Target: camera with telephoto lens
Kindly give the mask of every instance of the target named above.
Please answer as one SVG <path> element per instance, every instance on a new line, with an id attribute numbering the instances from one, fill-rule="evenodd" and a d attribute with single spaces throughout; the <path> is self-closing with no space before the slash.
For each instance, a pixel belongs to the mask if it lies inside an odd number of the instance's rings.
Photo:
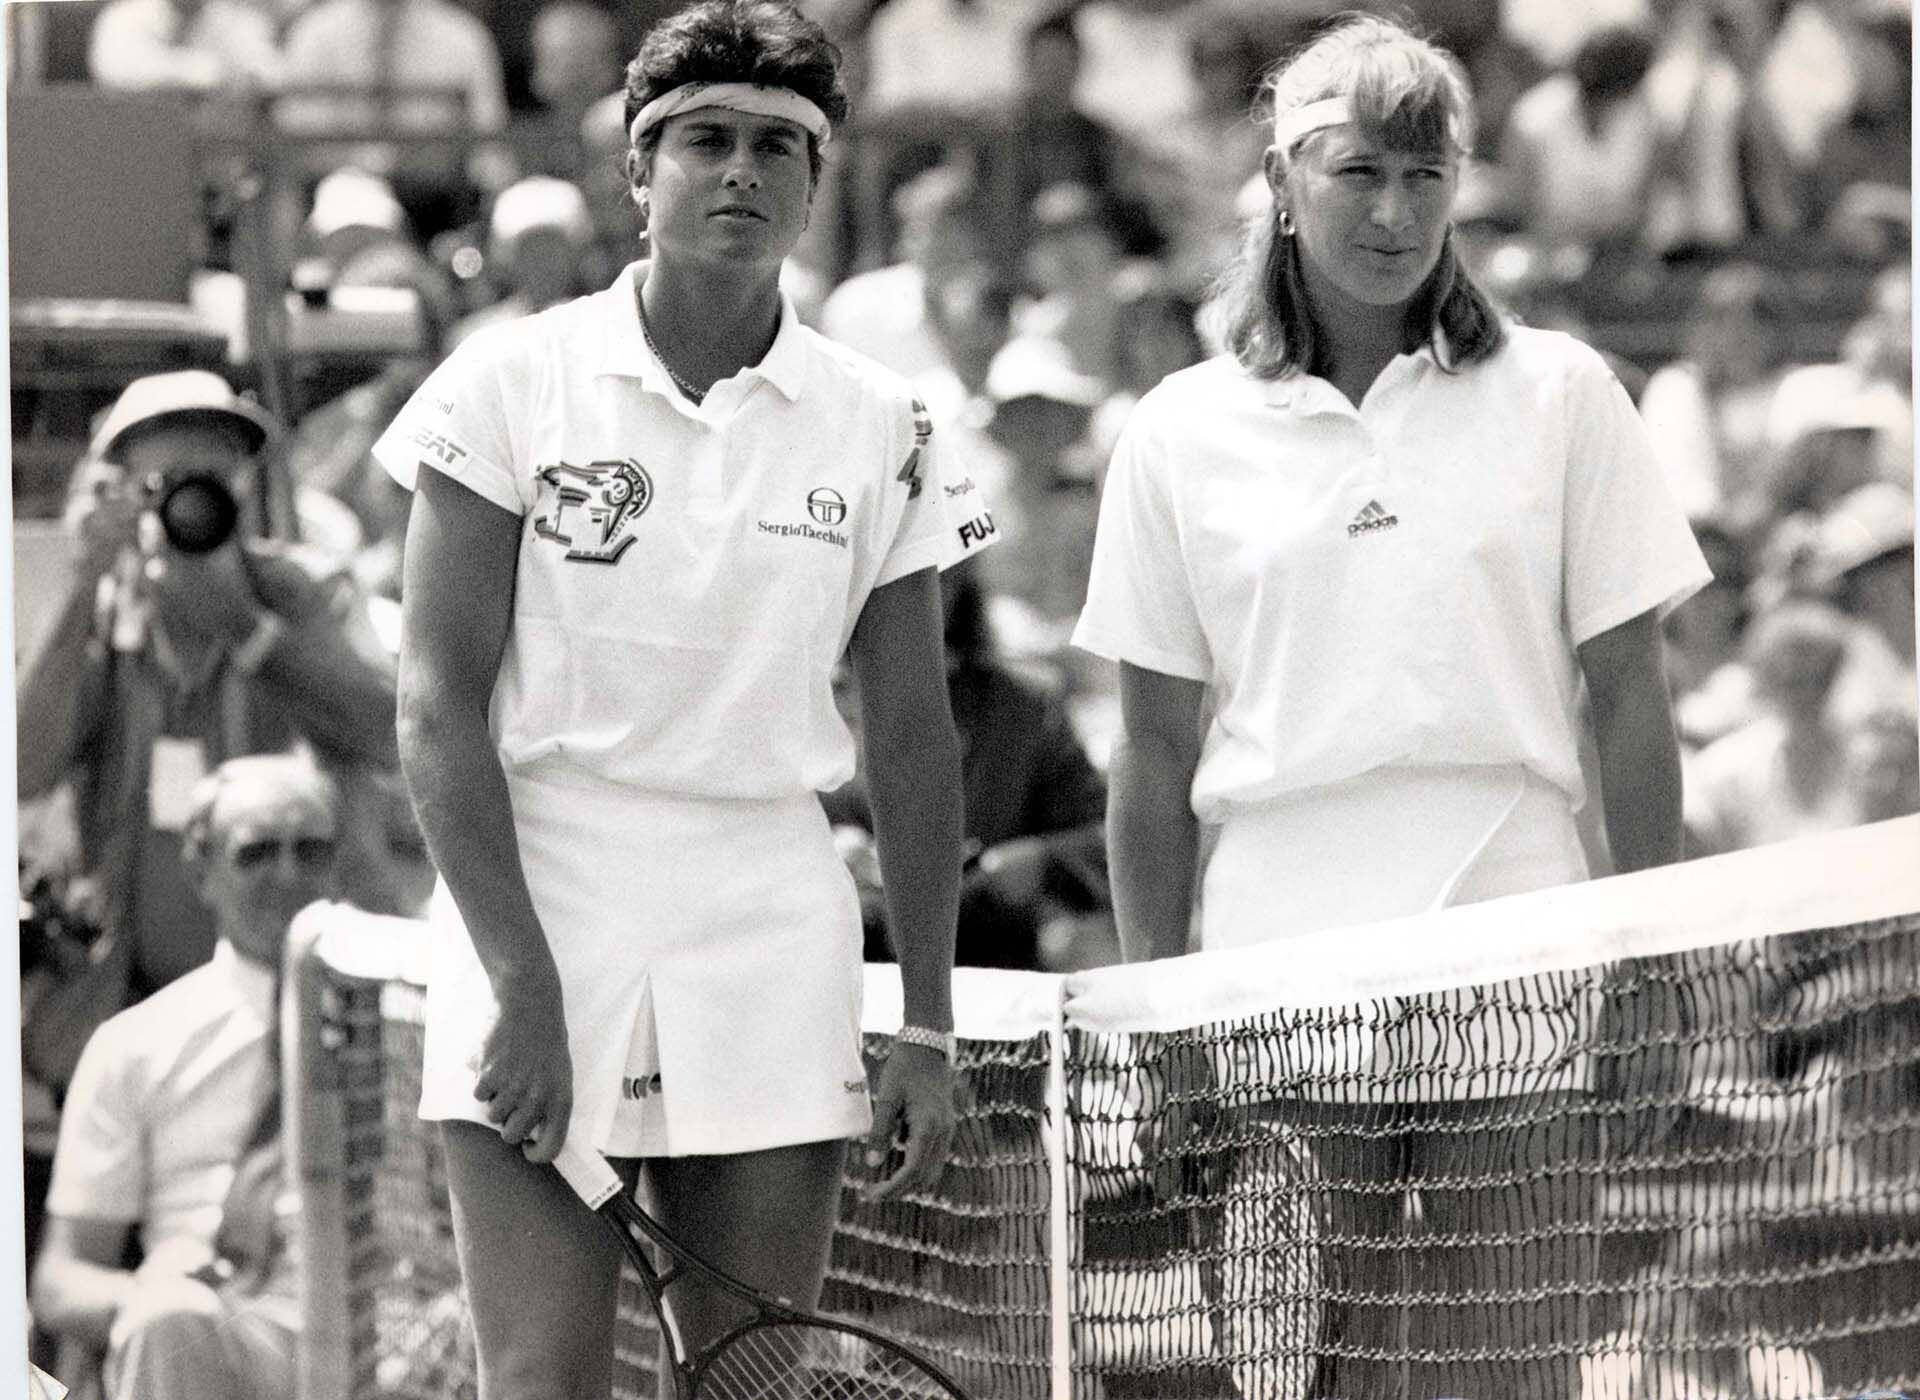
<path id="1" fill-rule="evenodd" d="M 176 474 L 154 474 L 144 481 L 145 504 L 156 514 L 170 547 L 187 554 L 204 554 L 218 548 L 233 536 L 239 521 L 240 507 L 221 473 L 206 469 L 192 469 Z"/>

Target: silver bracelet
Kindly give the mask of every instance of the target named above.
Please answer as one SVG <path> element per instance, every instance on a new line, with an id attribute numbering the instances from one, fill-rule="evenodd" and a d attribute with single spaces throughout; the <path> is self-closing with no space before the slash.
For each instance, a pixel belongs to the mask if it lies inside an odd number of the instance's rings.
<path id="1" fill-rule="evenodd" d="M 895 1035 L 896 1044 L 916 1045 L 937 1050 L 943 1055 L 950 1065 L 956 1061 L 956 1035 L 950 1031 L 940 1031 L 918 1026 L 908 1025 L 902 1027 Z"/>

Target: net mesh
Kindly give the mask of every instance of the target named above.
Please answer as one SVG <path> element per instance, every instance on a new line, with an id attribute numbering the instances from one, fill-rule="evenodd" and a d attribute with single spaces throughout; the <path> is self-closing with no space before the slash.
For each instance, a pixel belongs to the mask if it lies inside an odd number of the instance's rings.
<path id="1" fill-rule="evenodd" d="M 963 1101 L 952 1164 L 936 1194 L 874 1206 L 848 1181 L 822 1307 L 923 1350 L 976 1398 L 1559 1397 L 1574 1400 L 1795 1400 L 1920 1390 L 1920 913 L 1815 926 L 1782 909 L 1774 934 L 1671 949 L 1649 939 L 1596 938 L 1591 961 L 1554 958 L 1538 970 L 1411 991 L 1356 975 L 1350 995 L 1284 995 L 1295 970 L 1277 961 L 1272 996 L 1239 965 L 1109 969 L 1052 980 L 1062 1030 L 1007 1031 L 993 1004 L 1009 983 L 957 978 Z M 335 1314 L 348 1382 L 306 1386 L 307 1397 L 471 1395 L 474 1375 L 436 1136 L 416 1121 L 420 992 L 407 978 L 343 972 L 324 937 L 301 965 L 326 991 L 303 1012 L 317 1050 L 301 1071 L 309 1140 L 299 1147 L 311 1244 L 340 1253 L 345 1281 L 309 1308 Z M 656 1395 L 657 1333 L 631 1280 L 616 1347 L 622 1396 Z M 1184 976 L 1212 979 L 1219 1012 L 1161 1016 L 1102 995 L 1113 988 L 1161 993 Z M 897 1002 L 875 1009 L 870 978 L 870 1024 L 898 1023 Z M 337 1124 L 337 1145 L 313 1141 L 313 1122 Z M 870 1036 L 866 1048 L 875 1074 L 886 1037 Z"/>
<path id="2" fill-rule="evenodd" d="M 302 1182 L 309 1266 L 320 1278 L 345 1280 L 322 1301 L 309 1286 L 309 1309 L 334 1312 L 336 1325 L 322 1334 L 345 1332 L 344 1365 L 323 1372 L 323 1385 L 303 1375 L 303 1392 L 385 1400 L 450 1400 L 477 1395 L 476 1358 L 459 1274 L 443 1156 L 437 1131 L 418 1119 L 424 993 L 418 983 L 400 975 L 366 976 L 334 966 L 321 954 L 301 960 L 300 974 L 306 982 L 303 1066 L 297 1100 L 303 1104 Z M 615 1393 L 636 1398 L 658 1395 L 659 1332 L 639 1279 L 623 1266 L 615 1350 Z"/>
<path id="3" fill-rule="evenodd" d="M 821 1303 L 823 1310 L 897 1338 L 923 1352 L 973 1395 L 1019 1400 L 1044 1400 L 1049 1386 L 1048 1170 L 1044 1143 L 1048 1037 L 1037 1035 L 1016 1040 L 971 1039 L 962 1043 L 959 1063 L 962 1098 L 953 1147 L 939 1192 L 875 1205 L 862 1200 L 858 1178 L 850 1171 Z M 870 1034 L 865 1046 L 870 1082 L 876 1079 L 890 1038 Z"/>
<path id="4" fill-rule="evenodd" d="M 1070 1150 L 1076 1223 L 1073 1372 L 1084 1394 L 1645 1397 L 1850 1394 L 1916 1382 L 1920 1341 L 1920 918 L 1906 918 L 1319 1010 L 1277 1012 L 1164 1034 L 1068 1033 L 1067 1078 L 1082 1089 Z"/>

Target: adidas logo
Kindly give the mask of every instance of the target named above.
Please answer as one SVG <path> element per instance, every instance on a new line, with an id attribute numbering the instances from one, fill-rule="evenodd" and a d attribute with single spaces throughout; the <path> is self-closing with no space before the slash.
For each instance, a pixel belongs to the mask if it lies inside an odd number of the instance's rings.
<path id="1" fill-rule="evenodd" d="M 1347 528 L 1348 537 L 1354 538 L 1365 534 L 1393 528 L 1398 524 L 1398 517 L 1387 512 L 1377 500 L 1370 500 L 1357 514 Z"/>

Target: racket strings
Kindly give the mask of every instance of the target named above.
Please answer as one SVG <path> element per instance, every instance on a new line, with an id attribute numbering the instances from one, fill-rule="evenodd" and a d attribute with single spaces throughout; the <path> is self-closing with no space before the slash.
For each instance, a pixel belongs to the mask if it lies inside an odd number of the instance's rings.
<path id="1" fill-rule="evenodd" d="M 901 1349 L 827 1322 L 788 1321 L 762 1317 L 723 1342 L 699 1369 L 693 1383 L 693 1400 L 967 1400 L 923 1363 Z M 665 1311 L 672 1310 L 668 1286 L 690 1271 L 675 1260 L 662 1269 L 654 1253 L 647 1220 L 636 1202 L 621 1196 L 603 1210 L 618 1227 L 629 1256 L 665 1293 Z"/>
<path id="2" fill-rule="evenodd" d="M 695 1385 L 695 1400 L 962 1400 L 958 1393 L 904 1353 L 828 1324 L 769 1323 L 751 1327 L 729 1339 L 704 1367 Z"/>

